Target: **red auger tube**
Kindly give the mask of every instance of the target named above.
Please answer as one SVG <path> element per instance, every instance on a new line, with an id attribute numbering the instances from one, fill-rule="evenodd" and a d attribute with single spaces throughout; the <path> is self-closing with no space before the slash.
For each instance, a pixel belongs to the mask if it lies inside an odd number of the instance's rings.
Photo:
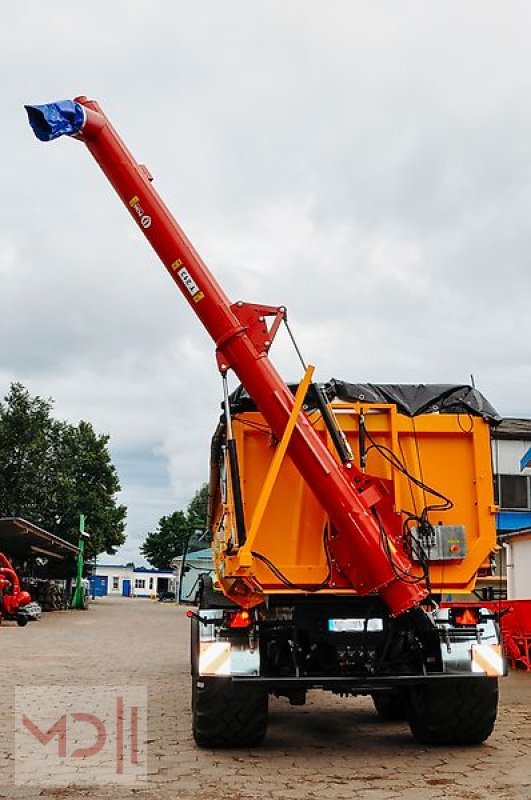
<path id="1" fill-rule="evenodd" d="M 163 263 L 185 298 L 216 344 L 218 363 L 222 372 L 232 368 L 279 440 L 287 423 L 293 404 L 293 396 L 267 356 L 269 341 L 260 342 L 244 314 L 246 304 L 232 304 L 191 244 L 153 187 L 148 170 L 136 162 L 96 102 L 79 96 L 70 107 L 72 115 L 83 121 L 64 131 L 84 142 Z M 330 549 L 342 573 L 360 594 L 379 591 L 391 613 L 397 615 L 418 604 L 428 595 L 423 585 L 404 581 L 398 576 L 411 571 L 411 563 L 404 552 L 395 550 L 392 565 L 382 545 L 380 525 L 371 508 L 382 498 L 378 482 L 367 478 L 352 462 L 340 466 L 313 429 L 305 415 L 300 413 L 289 447 L 288 454 L 329 516 L 335 533 Z M 42 114 L 41 107 L 29 107 L 30 122 L 39 138 L 55 138 L 61 131 L 48 134 L 37 129 L 31 114 Z M 354 486 L 356 479 L 363 492 Z"/>

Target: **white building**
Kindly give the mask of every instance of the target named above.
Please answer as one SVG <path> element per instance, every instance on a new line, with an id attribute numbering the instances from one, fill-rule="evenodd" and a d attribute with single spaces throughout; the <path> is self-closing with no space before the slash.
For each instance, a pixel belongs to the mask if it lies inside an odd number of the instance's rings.
<path id="1" fill-rule="evenodd" d="M 511 600 L 522 599 L 531 599 L 531 531 L 517 531 L 506 534 L 501 541 L 505 552 L 505 564 L 507 579 L 507 598 Z"/>
<path id="2" fill-rule="evenodd" d="M 136 567 L 132 564 L 122 565 L 112 565 L 98 564 L 95 569 L 95 574 L 89 578 L 91 594 L 97 597 L 102 596 L 149 597 L 153 598 L 157 597 L 162 593 L 176 593 L 176 577 L 172 570 L 158 570 L 145 567 Z"/>
<path id="3" fill-rule="evenodd" d="M 501 573 L 507 576 L 507 599 L 531 599 L 531 419 L 506 419 L 498 427 L 493 429 L 492 449 L 495 478 L 496 500 L 500 509 L 497 515 L 498 540 L 501 547 Z"/>

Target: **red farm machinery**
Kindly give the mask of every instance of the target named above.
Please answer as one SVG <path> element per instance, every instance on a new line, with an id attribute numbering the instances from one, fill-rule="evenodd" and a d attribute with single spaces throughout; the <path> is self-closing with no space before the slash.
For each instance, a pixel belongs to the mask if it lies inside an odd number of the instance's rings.
<path id="1" fill-rule="evenodd" d="M 496 718 L 498 679 L 506 670 L 496 615 L 485 607 L 468 614 L 439 606 L 437 600 L 444 591 L 465 595 L 473 589 L 476 576 L 488 572 L 496 545 L 488 426 L 497 414 L 472 386 L 360 386 L 337 381 L 323 386 L 312 381 L 313 368 L 302 361 L 302 381 L 290 388 L 273 366 L 268 353 L 280 325 L 287 324 L 286 307 L 230 301 L 154 189 L 150 172 L 135 160 L 96 101 L 80 98 L 26 108 L 36 136 L 44 142 L 66 134 L 83 142 L 160 258 L 186 302 L 213 339 L 223 392 L 223 412 L 212 446 L 209 520 L 215 570 L 203 580 L 197 609 L 191 611 L 192 730 L 199 746 L 246 746 L 259 744 L 266 732 L 269 694 L 286 697 L 292 704 L 304 703 L 308 689 L 322 689 L 342 695 L 371 695 L 381 716 L 407 718 L 414 736 L 423 743 L 466 744 L 481 742 L 490 735 Z M 227 375 L 232 370 L 243 385 L 239 392 L 229 394 Z"/>

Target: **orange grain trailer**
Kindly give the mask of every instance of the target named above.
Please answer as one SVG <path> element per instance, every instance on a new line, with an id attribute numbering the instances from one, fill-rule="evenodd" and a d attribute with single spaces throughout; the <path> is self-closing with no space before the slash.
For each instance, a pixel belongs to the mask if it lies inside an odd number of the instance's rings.
<path id="1" fill-rule="evenodd" d="M 470 594 L 474 590 L 477 574 L 489 574 L 496 545 L 495 514 L 490 449 L 490 425 L 486 419 L 467 413 L 400 413 L 394 404 L 334 400 L 330 405 L 357 463 L 364 461 L 366 471 L 389 484 L 388 503 L 401 526 L 408 515 L 412 516 L 404 544 L 415 565 L 411 573 L 420 580 L 424 575 L 411 538 L 417 536 L 429 560 L 429 583 L 432 593 Z M 210 529 L 214 532 L 215 565 L 226 593 L 238 597 L 234 584 L 239 574 L 250 575 L 246 562 L 251 563 L 258 587 L 256 601 L 261 602 L 261 593 L 286 593 L 288 584 L 271 570 L 268 561 L 291 583 L 310 587 L 324 583 L 331 565 L 331 578 L 321 592 L 343 592 L 351 590 L 340 568 L 335 568 L 323 545 L 323 532 L 328 524 L 327 515 L 287 454 L 278 460 L 278 445 L 260 412 L 248 410 L 249 401 L 240 397 L 232 401 L 232 427 L 239 455 L 241 483 L 244 488 L 244 508 L 247 539 L 234 555 L 227 548 L 235 508 L 229 487 L 222 491 L 220 478 L 229 474 L 223 467 L 223 422 L 216 436 L 218 458 L 212 461 Z M 305 408 L 316 432 L 330 450 L 334 450 L 318 406 L 312 409 L 308 400 Z M 432 505 L 432 525 L 420 534 L 418 518 L 425 507 Z M 458 393 L 471 392 L 467 387 L 432 387 L 435 405 L 441 394 L 451 388 L 455 404 Z M 441 497 L 430 493 L 433 488 Z"/>
<path id="2" fill-rule="evenodd" d="M 239 456 L 246 542 L 235 551 L 229 546 L 235 535 L 235 505 L 226 451 L 226 422 L 223 416 L 212 440 L 209 527 L 212 533 L 216 580 L 204 575 L 199 611 L 193 620 L 193 674 L 201 680 L 194 718 L 196 739 L 202 744 L 215 742 L 252 743 L 265 734 L 267 692 L 286 697 L 293 704 L 305 703 L 307 689 L 320 688 L 340 694 L 370 694 L 382 719 L 408 719 L 413 734 L 422 742 L 463 744 L 482 741 L 491 733 L 496 714 L 498 676 L 506 674 L 496 612 L 465 601 L 475 587 L 477 577 L 491 574 L 496 546 L 495 513 L 490 442 L 492 425 L 500 419 L 478 391 L 468 386 L 391 386 L 355 385 L 335 380 L 321 387 L 345 443 L 357 464 L 387 486 L 387 516 L 402 533 L 391 538 L 382 528 L 382 539 L 392 562 L 398 546 L 411 559 L 412 567 L 402 579 L 427 585 L 431 601 L 396 618 L 376 595 L 355 593 L 329 547 L 330 519 L 244 389 L 230 397 L 231 425 Z M 332 453 L 335 447 L 311 388 L 302 403 L 314 429 Z M 252 613 L 236 614 L 242 582 L 255 588 Z M 450 609 L 439 607 L 440 596 L 448 594 L 465 599 Z M 233 723 L 248 708 L 250 717 L 244 732 Z M 225 696 L 217 691 L 217 682 L 225 678 Z M 344 559 L 357 559 L 354 550 L 342 554 Z M 230 695 L 230 712 L 221 704 Z M 214 727 L 216 718 L 223 718 L 223 726 Z"/>

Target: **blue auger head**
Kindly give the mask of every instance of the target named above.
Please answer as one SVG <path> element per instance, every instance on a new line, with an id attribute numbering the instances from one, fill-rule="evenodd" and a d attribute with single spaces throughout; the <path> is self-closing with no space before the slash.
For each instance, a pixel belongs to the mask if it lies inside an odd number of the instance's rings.
<path id="1" fill-rule="evenodd" d="M 42 141 L 49 141 L 64 135 L 75 135 L 82 129 L 85 119 L 85 114 L 83 106 L 73 100 L 69 99 L 42 105 L 26 105 L 25 108 L 27 112 L 30 124 L 37 138 Z"/>

